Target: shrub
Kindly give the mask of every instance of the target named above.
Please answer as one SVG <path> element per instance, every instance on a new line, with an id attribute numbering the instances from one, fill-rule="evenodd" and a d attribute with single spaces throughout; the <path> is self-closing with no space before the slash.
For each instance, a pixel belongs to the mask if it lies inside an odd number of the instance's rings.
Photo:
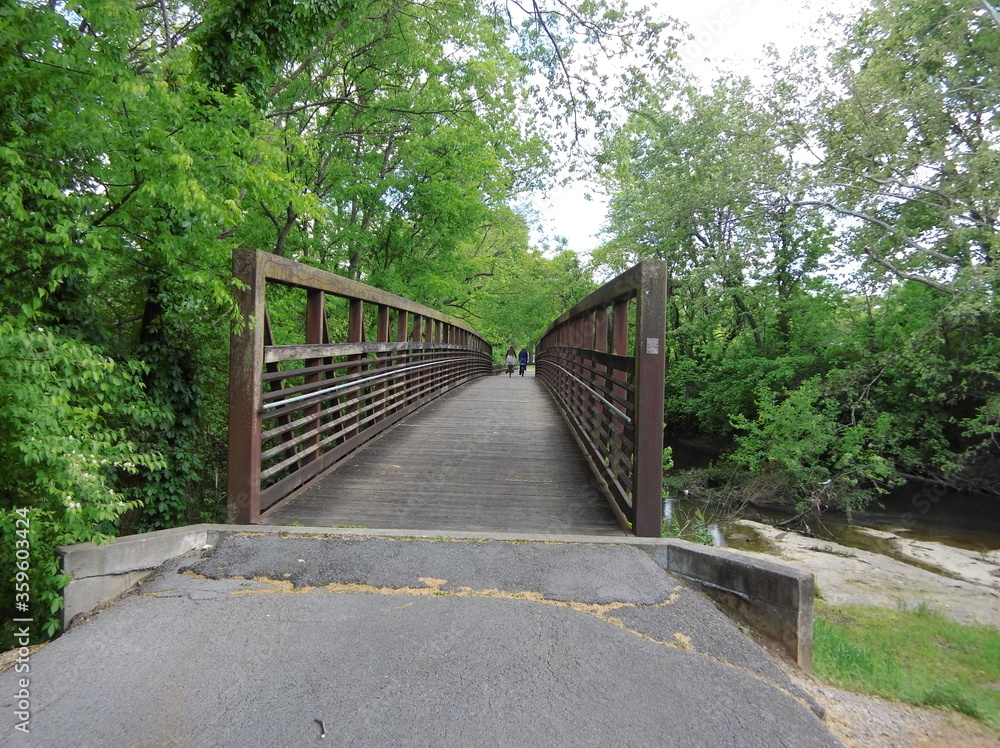
<path id="1" fill-rule="evenodd" d="M 5 375 L 0 379 L 0 466 L 0 546 L 6 549 L 27 549 L 27 581 L 30 585 L 30 615 L 11 609 L 15 602 L 15 584 L 24 584 L 25 569 L 16 567 L 16 553 L 6 553 L 0 562 L 0 599 L 6 624 L 0 635 L 0 646 L 12 646 L 13 617 L 31 617 L 34 637 L 49 637 L 59 629 L 58 616 L 62 603 L 60 590 L 68 580 L 60 571 L 55 551 L 58 545 L 91 541 L 99 543 L 116 534 L 118 517 L 138 503 L 126 500 L 118 490 L 120 476 L 142 467 L 155 468 L 163 464 L 158 454 L 140 451 L 125 435 L 125 425 L 152 419 L 155 411 L 144 394 L 139 363 L 123 365 L 108 358 L 96 347 L 41 327 L 30 328 L 8 321 L 0 321 L 0 357 Z"/>

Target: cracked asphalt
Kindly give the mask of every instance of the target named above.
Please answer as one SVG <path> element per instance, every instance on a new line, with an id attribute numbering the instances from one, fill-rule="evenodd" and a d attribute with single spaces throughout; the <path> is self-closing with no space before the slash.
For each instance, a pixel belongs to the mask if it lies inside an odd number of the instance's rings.
<path id="1" fill-rule="evenodd" d="M 706 598 L 666 573 L 641 551 L 625 546 L 595 544 L 253 535 L 228 537 L 218 547 L 169 562 L 135 591 L 67 632 L 31 657 L 32 732 L 3 739 L 10 746 L 362 746 L 744 746 L 809 748 L 841 745 L 821 723 L 819 706 L 791 683 L 774 661 Z M 19 676 L 11 670 L 0 675 L 0 694 L 14 694 Z"/>

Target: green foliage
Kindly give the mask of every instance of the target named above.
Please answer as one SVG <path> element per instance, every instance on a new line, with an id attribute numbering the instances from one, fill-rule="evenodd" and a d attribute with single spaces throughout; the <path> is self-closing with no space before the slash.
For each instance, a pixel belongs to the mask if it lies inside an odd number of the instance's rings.
<path id="1" fill-rule="evenodd" d="M 953 294 L 985 284 L 996 287 L 995 263 L 997 247 L 996 202 L 1000 153 L 997 147 L 1000 125 L 993 114 L 1000 108 L 1000 29 L 980 5 L 966 0 L 878 0 L 854 23 L 832 67 L 844 95 L 827 97 L 816 129 L 827 153 L 820 170 L 831 208 L 862 219 L 851 229 L 855 252 L 868 263 L 872 272 L 887 273 Z"/>
<path id="2" fill-rule="evenodd" d="M 609 241 L 593 254 L 598 265 L 617 270 L 648 257 L 664 259 L 671 281 L 667 307 L 665 421 L 669 429 L 721 438 L 739 437 L 734 463 L 758 475 L 745 489 L 758 499 L 851 510 L 865 505 L 878 490 L 906 479 L 931 479 L 960 489 L 998 495 L 998 406 L 996 217 L 1000 191 L 997 119 L 1000 31 L 975 3 L 878 0 L 849 28 L 827 74 L 803 61 L 816 57 L 806 51 L 790 64 L 772 67 L 773 79 L 760 87 L 729 75 L 718 78 L 709 90 L 695 87 L 669 67 L 636 99 L 627 120 L 602 142 L 601 173 L 610 196 Z"/>
<path id="3" fill-rule="evenodd" d="M 235 307 L 229 293 L 230 233 L 242 224 L 241 194 L 253 200 L 280 193 L 286 181 L 271 169 L 274 150 L 260 137 L 267 131 L 245 96 L 216 94 L 190 74 L 190 58 L 180 50 L 160 56 L 142 25 L 149 19 L 121 0 L 106 0 L 60 11 L 36 3 L 4 4 L 0 20 L 0 143 L 0 354 L 6 378 L 0 386 L 0 433 L 10 447 L 2 460 L 2 511 L 24 508 L 31 515 L 33 599 L 51 603 L 38 619 L 48 635 L 55 629 L 56 595 L 62 583 L 54 553 L 55 545 L 108 538 L 120 533 L 189 520 L 200 499 L 205 462 L 214 460 L 224 439 L 226 327 Z M 212 387 L 213 403 L 204 407 L 205 387 Z"/>
<path id="4" fill-rule="evenodd" d="M 714 538 L 700 509 L 695 509 L 694 515 L 682 524 L 675 515 L 663 520 L 661 524 L 661 538 L 677 538 L 691 541 L 710 546 L 714 545 Z"/>
<path id="5" fill-rule="evenodd" d="M 117 364 L 94 347 L 43 328 L 28 329 L 0 322 L 0 355 L 5 375 L 0 381 L 0 436 L 6 448 L 0 453 L 0 473 L 5 477 L 0 492 L 0 526 L 4 548 L 15 548 L 17 509 L 24 509 L 30 524 L 30 574 L 32 609 L 35 613 L 36 634 L 55 632 L 61 601 L 59 590 L 65 582 L 54 554 L 54 546 L 89 541 L 98 542 L 116 534 L 119 517 L 140 503 L 129 499 L 120 489 L 120 477 L 142 469 L 155 470 L 164 467 L 163 458 L 155 452 L 140 448 L 129 438 L 125 425 L 140 423 L 152 424 L 161 416 L 143 388 L 141 363 Z M 0 589 L 6 614 L 14 601 L 15 559 L 7 553 L 0 563 Z M 0 646 L 11 644 L 7 628 Z"/>
<path id="6" fill-rule="evenodd" d="M 288 61 L 301 59 L 312 53 L 323 37 L 337 27 L 352 22 L 361 5 L 347 0 L 241 0 L 237 2 L 222 2 L 208 3 L 204 20 L 197 30 L 194 38 L 198 51 L 197 72 L 202 79 L 231 96 L 238 88 L 245 89 L 259 106 L 267 105 L 270 92 Z"/>
<path id="7" fill-rule="evenodd" d="M 459 316 L 467 315 L 473 325 L 491 340 L 498 341 L 494 351 L 500 361 L 509 344 L 518 349 L 524 346 L 533 346 L 557 316 L 592 291 L 595 285 L 575 254 L 566 249 L 549 259 L 537 250 L 512 254 L 495 260 L 491 272 L 480 280 L 480 291 Z"/>
<path id="8" fill-rule="evenodd" d="M 23 623 L 14 624 L 13 618 L 31 617 L 32 621 L 28 626 L 32 643 L 49 638 L 59 630 L 59 614 L 63 606 L 61 588 L 70 581 L 61 571 L 56 553 L 56 547 L 62 543 L 58 535 L 59 522 L 47 512 L 28 507 L 4 508 L 0 509 L 0 541 L 10 557 L 0 563 L 0 572 L 4 576 L 0 588 L 8 601 L 3 607 L 4 622 L 0 629 L 0 648 L 7 650 L 17 646 L 14 634 Z M 17 600 L 28 606 L 23 610 L 15 607 Z M 17 551 L 27 552 L 27 558 L 17 555 Z"/>
<path id="9" fill-rule="evenodd" d="M 658 257 L 668 263 L 666 421 L 670 426 L 725 437 L 741 432 L 735 461 L 786 487 L 797 502 L 857 508 L 901 476 L 918 475 L 972 490 L 995 490 L 1000 402 L 1000 337 L 996 253 L 999 32 L 973 2 L 876 0 L 844 39 L 831 71 L 841 85 L 817 94 L 809 71 L 786 68 L 767 90 L 731 76 L 702 91 L 675 76 L 666 26 L 608 0 L 566 8 L 537 6 L 516 21 L 497 4 L 254 0 L 189 6 L 174 0 L 137 6 L 121 0 L 63 4 L 16 0 L 0 6 L 0 361 L 0 435 L 10 447 L 0 459 L 4 539 L 16 539 L 12 510 L 24 506 L 31 516 L 33 586 L 52 613 L 61 580 L 52 555 L 55 545 L 218 516 L 225 469 L 227 331 L 235 315 L 229 259 L 234 246 L 256 246 L 385 288 L 460 316 L 505 348 L 533 344 L 553 318 L 594 288 L 589 271 L 567 247 L 532 248 L 527 223 L 511 206 L 552 174 L 552 155 L 596 128 L 602 136 L 601 171 L 611 194 L 610 241 L 593 255 L 598 267 L 619 270 L 639 259 Z M 278 340 L 301 338 L 292 289 L 269 298 Z M 629 62 L 616 79 L 598 62 L 605 55 Z"/>
<path id="10" fill-rule="evenodd" d="M 804 506 L 843 508 L 849 512 L 863 508 L 880 487 L 892 483 L 895 467 L 882 455 L 892 428 L 891 418 L 885 413 L 866 418 L 866 414 L 855 413 L 852 425 L 844 425 L 839 413 L 841 406 L 823 391 L 820 380 L 813 378 L 792 390 L 779 400 L 770 389 L 762 388 L 759 393 L 757 417 L 752 421 L 742 416 L 733 417 L 733 426 L 743 433 L 737 437 L 738 447 L 731 457 L 735 462 L 755 472 L 777 472 L 777 480 L 790 477 L 797 505 Z"/>

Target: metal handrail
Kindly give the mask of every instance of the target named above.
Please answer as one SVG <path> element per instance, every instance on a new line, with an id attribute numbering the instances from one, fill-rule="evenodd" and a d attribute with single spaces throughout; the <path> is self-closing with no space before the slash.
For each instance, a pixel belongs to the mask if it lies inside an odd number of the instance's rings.
<path id="1" fill-rule="evenodd" d="M 390 372 L 380 374 L 352 381 L 345 384 L 329 387 L 305 394 L 274 401 L 262 404 L 263 411 L 305 400 L 309 400 L 311 404 L 323 395 L 327 395 L 336 392 L 341 392 L 355 388 L 359 385 L 394 378 L 400 373 L 436 366 L 446 363 L 451 363 L 465 361 L 461 357 L 436 361 L 431 363 L 395 368 Z"/>

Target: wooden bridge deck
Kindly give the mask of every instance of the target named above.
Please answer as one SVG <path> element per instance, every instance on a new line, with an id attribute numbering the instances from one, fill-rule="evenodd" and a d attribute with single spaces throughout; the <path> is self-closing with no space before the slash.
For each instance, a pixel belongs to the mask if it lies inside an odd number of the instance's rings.
<path id="1" fill-rule="evenodd" d="M 307 490 L 260 518 L 263 525 L 358 526 L 382 529 L 617 535 L 624 534 L 572 435 L 543 384 L 529 373 L 523 378 L 504 374 L 475 380 L 418 411 L 364 447 Z"/>

